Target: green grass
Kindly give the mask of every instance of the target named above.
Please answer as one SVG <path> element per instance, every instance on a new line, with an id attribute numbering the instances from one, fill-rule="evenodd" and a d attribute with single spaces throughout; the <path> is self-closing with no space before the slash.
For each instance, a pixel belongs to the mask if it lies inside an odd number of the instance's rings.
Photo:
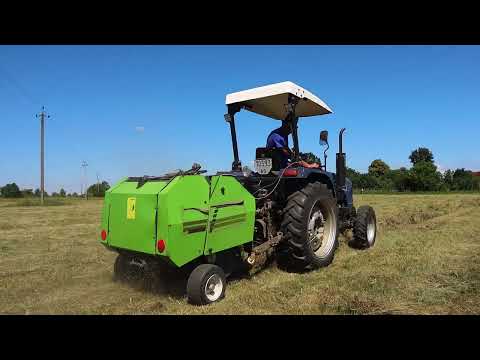
<path id="1" fill-rule="evenodd" d="M 184 284 L 181 279 L 165 273 L 165 283 L 154 292 L 144 290 L 141 286 L 114 282 L 111 277 L 115 254 L 107 251 L 97 242 L 102 200 L 72 201 L 67 206 L 5 206 L 13 202 L 8 200 L 0 200 L 0 313 L 25 314 L 476 314 L 480 311 L 480 194 L 417 195 L 356 195 L 355 205 L 370 204 L 375 208 L 378 217 L 379 231 L 376 247 L 365 251 L 348 248 L 347 239 L 342 238 L 334 260 L 329 267 L 305 274 L 294 274 L 283 272 L 273 265 L 249 279 L 236 280 L 229 283 L 225 300 L 205 307 L 195 307 L 187 304 L 183 291 Z"/>

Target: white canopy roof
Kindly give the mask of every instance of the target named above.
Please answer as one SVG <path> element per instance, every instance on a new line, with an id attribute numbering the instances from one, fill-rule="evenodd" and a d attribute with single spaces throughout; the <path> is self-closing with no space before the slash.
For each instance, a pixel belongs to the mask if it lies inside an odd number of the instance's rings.
<path id="1" fill-rule="evenodd" d="M 328 114 L 333 112 L 323 101 L 307 90 L 289 81 L 278 83 L 229 94 L 226 97 L 226 105 L 237 104 L 247 106 L 247 110 L 272 118 L 280 120 L 284 120 L 287 115 L 286 105 L 288 104 L 288 94 L 292 94 L 297 96 L 302 99 L 297 105 L 295 112 L 297 117 L 303 117 Z"/>

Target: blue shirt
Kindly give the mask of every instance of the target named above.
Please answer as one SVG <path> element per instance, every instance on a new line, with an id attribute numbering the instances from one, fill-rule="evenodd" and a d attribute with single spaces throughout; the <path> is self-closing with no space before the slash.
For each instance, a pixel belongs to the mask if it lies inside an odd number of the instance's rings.
<path id="1" fill-rule="evenodd" d="M 286 135 L 282 134 L 281 129 L 277 128 L 270 133 L 267 139 L 267 142 L 266 147 L 269 148 L 283 148 L 288 147 L 288 135 Z M 283 152 L 279 152 L 281 155 L 281 168 L 285 168 L 288 164 L 288 155 Z"/>

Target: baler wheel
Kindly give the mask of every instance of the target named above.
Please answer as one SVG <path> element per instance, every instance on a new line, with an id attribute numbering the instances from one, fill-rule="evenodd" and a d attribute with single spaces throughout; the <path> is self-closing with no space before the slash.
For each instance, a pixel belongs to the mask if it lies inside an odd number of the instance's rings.
<path id="1" fill-rule="evenodd" d="M 188 279 L 187 286 L 187 295 L 189 303 L 196 305 L 204 305 L 221 300 L 225 295 L 226 281 L 226 277 L 223 270 L 219 266 L 212 264 L 201 264 L 193 270 Z"/>

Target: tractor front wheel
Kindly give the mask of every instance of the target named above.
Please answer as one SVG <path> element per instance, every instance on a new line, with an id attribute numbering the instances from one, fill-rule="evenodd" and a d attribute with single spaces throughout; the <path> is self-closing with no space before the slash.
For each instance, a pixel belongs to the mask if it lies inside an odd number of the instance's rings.
<path id="1" fill-rule="evenodd" d="M 284 218 L 282 223 L 282 227 L 286 249 L 283 258 L 287 261 L 286 268 L 290 265 L 299 270 L 308 270 L 315 269 L 329 265 L 333 261 L 334 253 L 337 247 L 338 238 L 338 218 L 336 202 L 331 192 L 326 185 L 318 182 L 314 182 L 309 184 L 305 187 L 289 196 L 287 205 L 284 211 Z"/>
<path id="2" fill-rule="evenodd" d="M 354 236 L 352 242 L 353 247 L 360 249 L 366 249 L 374 246 L 376 238 L 377 229 L 375 212 L 373 208 L 369 206 L 361 206 L 357 211 L 353 231 Z"/>
<path id="3" fill-rule="evenodd" d="M 187 293 L 188 301 L 195 305 L 205 305 L 222 299 L 225 295 L 226 281 L 226 277 L 223 270 L 219 266 L 211 264 L 202 264 L 195 268 L 189 276 L 187 284 Z"/>

